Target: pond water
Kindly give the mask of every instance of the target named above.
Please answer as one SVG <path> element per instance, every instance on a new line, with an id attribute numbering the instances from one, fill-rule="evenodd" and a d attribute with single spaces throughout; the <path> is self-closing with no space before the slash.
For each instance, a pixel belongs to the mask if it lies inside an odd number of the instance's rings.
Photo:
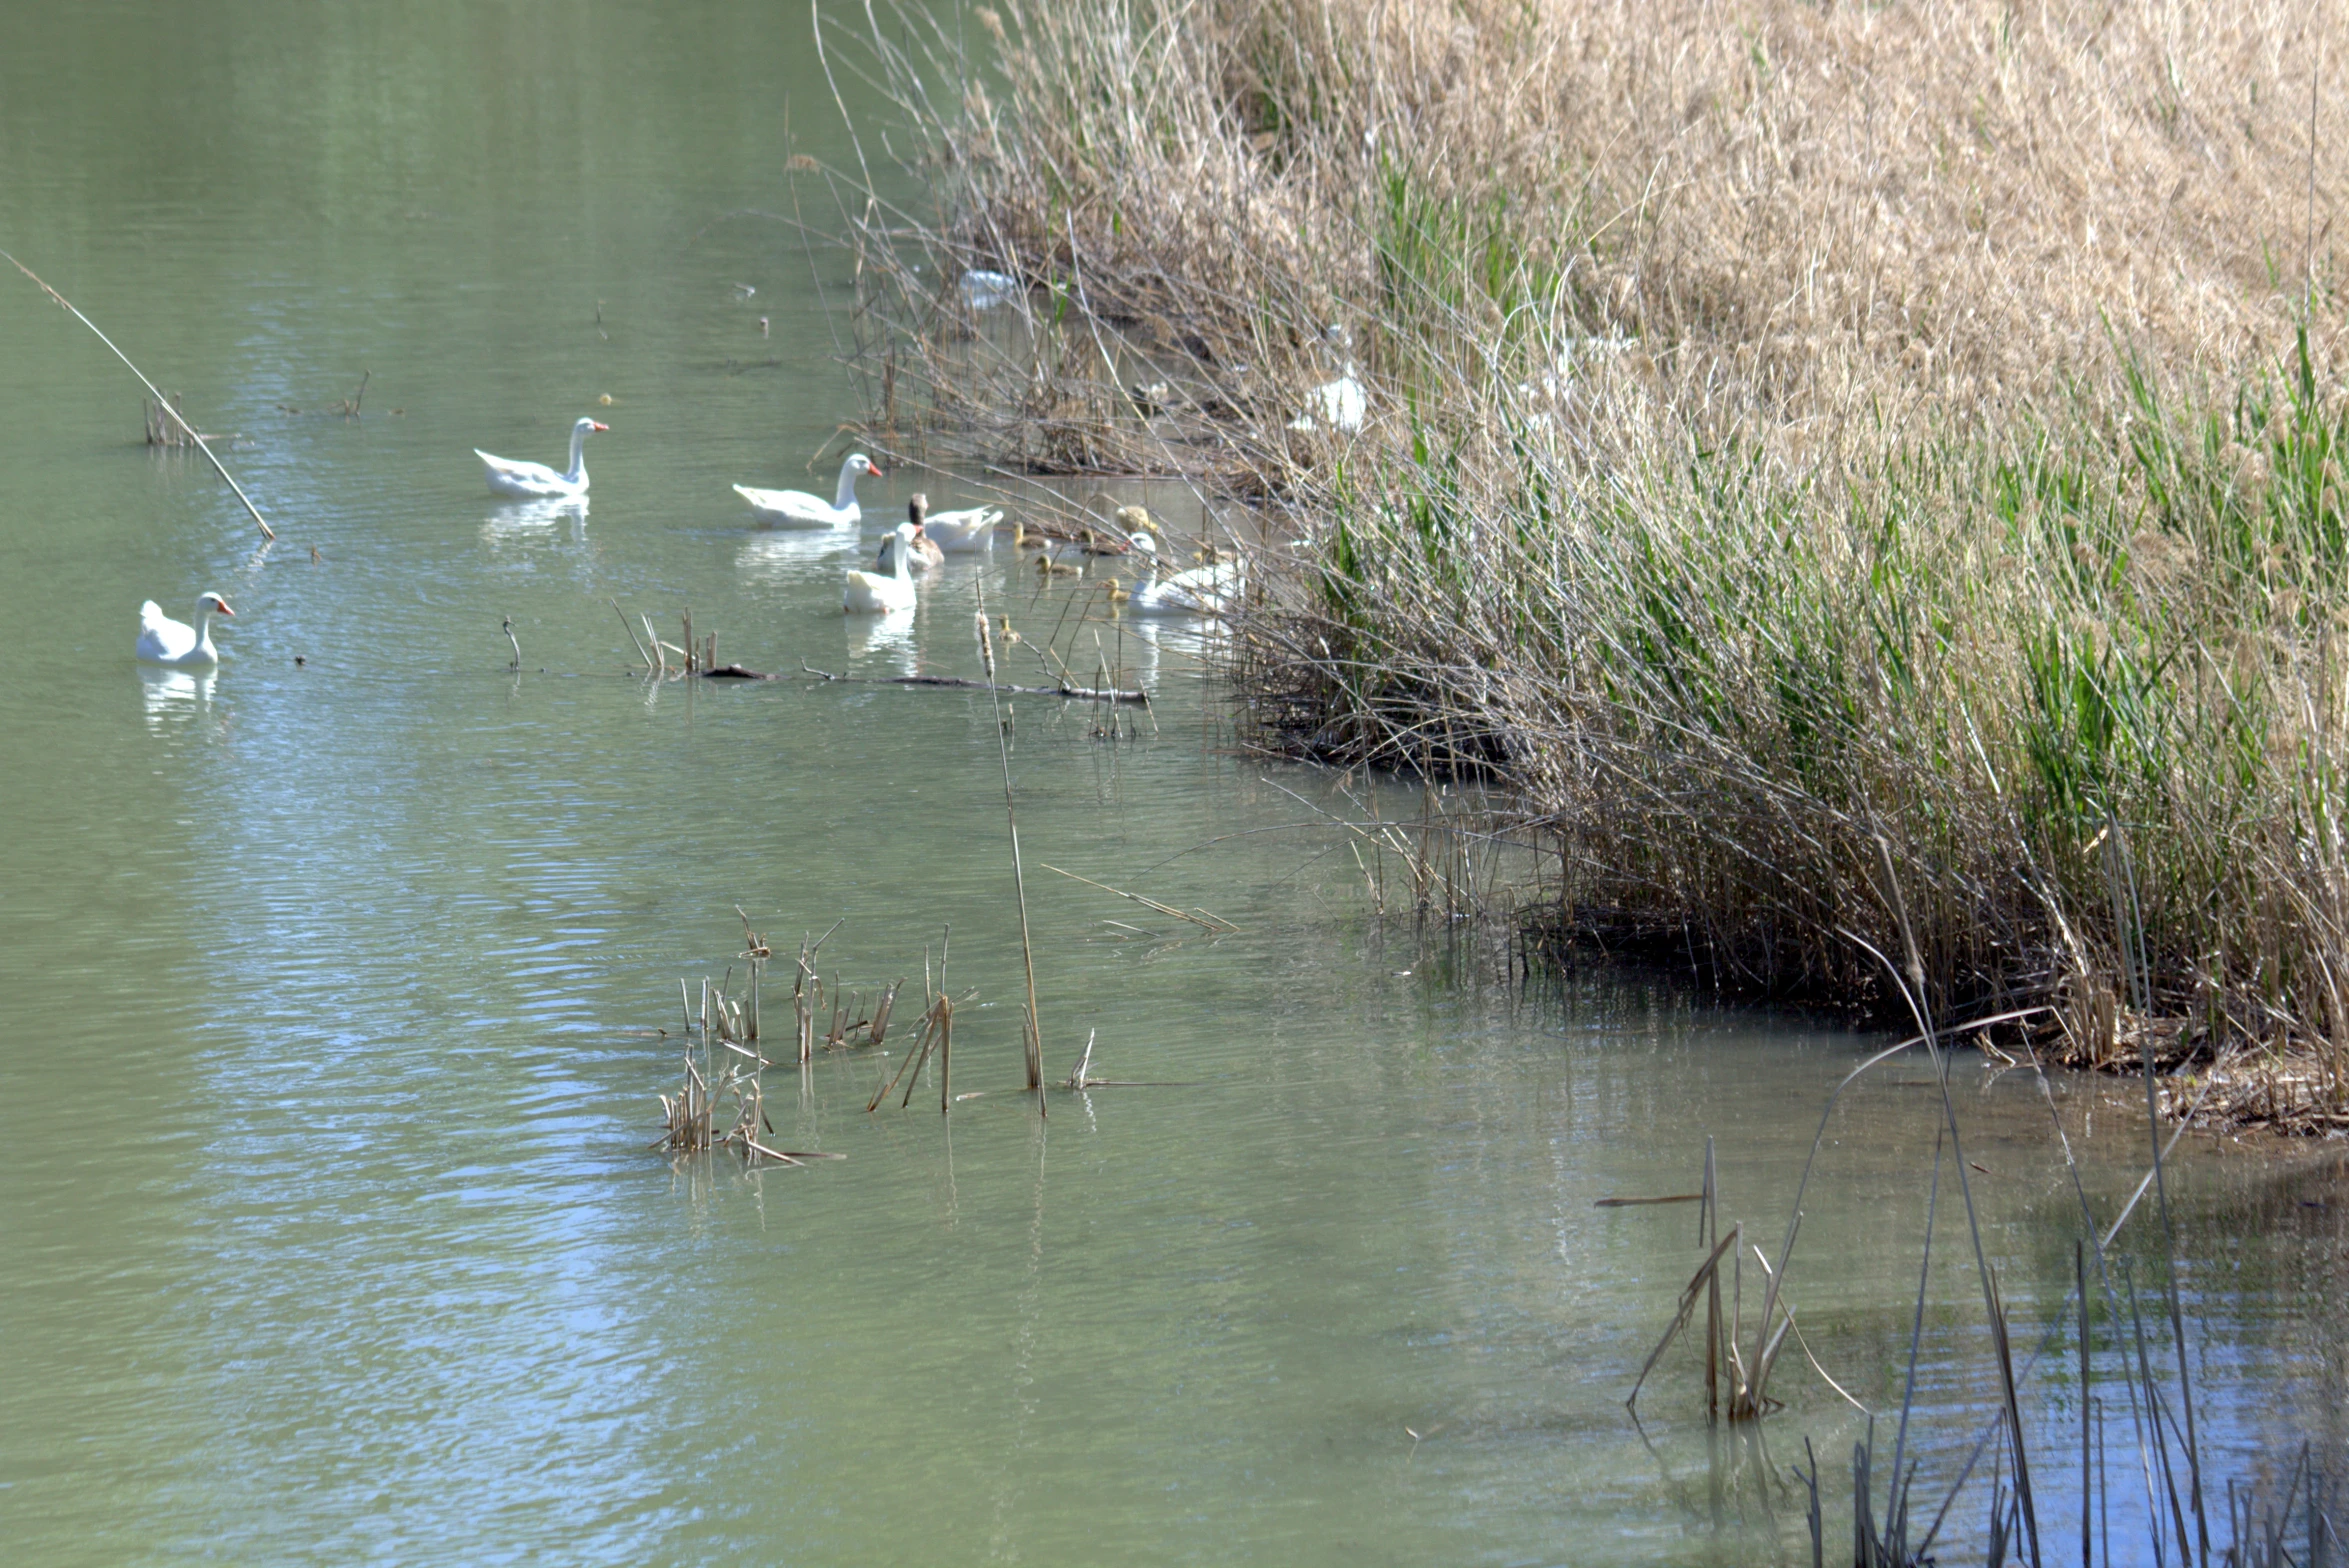
<path id="1" fill-rule="evenodd" d="M 843 618 L 839 582 L 918 487 L 945 504 L 969 488 L 937 472 L 869 481 L 855 539 L 759 532 L 729 484 L 829 488 L 859 396 L 838 360 L 845 265 L 775 217 L 835 210 L 789 155 L 850 161 L 805 17 L 753 6 L 240 4 L 199 8 L 88 4 L 12 16 L 0 62 L 0 240 L 96 319 L 207 428 L 282 536 L 270 549 L 200 459 L 143 446 L 139 388 L 85 331 L 12 273 L 0 279 L 0 557 L 14 586 L 0 689 L 0 1534 L 17 1562 L 1808 1562 L 1794 1463 L 1816 1442 L 1837 1534 L 1860 1416 L 1792 1355 L 1773 1384 L 1789 1406 L 1750 1433 L 1707 1428 L 1694 1351 L 1669 1355 L 1631 1420 L 1622 1401 L 1700 1255 L 1688 1206 L 1595 1209 L 1599 1197 L 1689 1192 L 1713 1137 L 1728 1208 L 1774 1256 L 1827 1092 L 1881 1040 L 1717 1004 L 1670 976 L 1593 970 L 1527 984 L 1504 936 L 1374 908 L 1356 833 L 1365 785 L 1238 756 L 1190 629 L 1098 622 L 1101 655 L 1156 699 L 1115 738 L 1093 708 L 1017 698 L 1012 743 L 1049 1078 L 1095 1040 L 1094 1076 L 1151 1083 L 1034 1100 L 1020 1093 L 1019 950 L 994 712 L 982 693 L 873 684 L 646 682 L 610 600 L 760 670 L 976 675 L 975 592 L 1036 638 L 1099 601 L 1088 579 L 1042 582 L 1010 546 L 937 573 L 905 627 Z M 2212 1475 L 2269 1475 L 2304 1434 L 2342 1450 L 2345 1333 L 2338 1146 L 2228 1148 L 2183 1143 L 2171 1186 Z M 847 1160 L 750 1174 L 730 1155 L 673 1160 L 648 1148 L 678 1070 L 677 985 L 741 968 L 740 908 L 782 950 L 834 925 L 821 966 L 853 989 L 921 975 L 951 927 L 958 1107 L 864 1110 L 910 1036 L 767 1073 L 776 1139 Z M 1939 1105 L 1924 1063 L 1896 1063 L 1847 1093 L 1830 1121 L 1790 1279 L 1811 1354 L 1885 1421 L 1896 1412 Z M 2036 1080 L 1963 1059 L 1954 1080 L 1985 1238 L 2027 1345 L 2064 1300 L 2079 1212 Z M 1979 1293 L 1947 1174 L 1913 1448 L 1946 1485 L 1992 1405 Z M 2059 1079 L 2053 1097 L 2100 1218 L 2136 1183 L 2146 1142 L 2139 1088 Z M 584 512 L 495 502 L 470 448 L 553 461 L 579 413 L 605 418 Z M 130 655 L 141 600 L 181 613 L 207 588 L 235 606 L 216 677 L 142 674 Z M 2027 1385 L 2048 1532 L 2062 1540 L 2074 1403 L 2061 1343 Z M 1040 869 L 1044 863 L 1231 923 L 1217 936 Z M 1417 791 L 1386 786 L 1382 814 L 1425 810 Z"/>

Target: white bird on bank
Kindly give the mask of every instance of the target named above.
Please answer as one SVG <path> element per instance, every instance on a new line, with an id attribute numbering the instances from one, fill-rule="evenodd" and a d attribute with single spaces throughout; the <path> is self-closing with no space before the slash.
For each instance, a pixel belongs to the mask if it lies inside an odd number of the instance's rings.
<path id="1" fill-rule="evenodd" d="M 169 618 L 155 601 L 146 601 L 141 608 L 141 627 L 135 646 L 136 658 L 142 662 L 180 668 L 208 668 L 218 664 L 218 653 L 211 638 L 210 623 L 214 614 L 233 617 L 234 613 L 219 594 L 206 591 L 196 602 L 197 624 L 192 626 Z"/>
<path id="2" fill-rule="evenodd" d="M 933 541 L 938 549 L 946 554 L 982 553 L 990 550 L 995 528 L 1004 515 L 1000 507 L 990 505 L 933 514 L 926 511 L 926 496 L 918 496 L 925 509 L 921 520 L 925 538 Z"/>
<path id="3" fill-rule="evenodd" d="M 1012 276 L 998 271 L 975 269 L 964 272 L 960 284 L 965 303 L 973 311 L 982 311 L 1009 303 L 1018 298 L 1023 291 L 1020 281 Z"/>
<path id="4" fill-rule="evenodd" d="M 1143 616 L 1219 616 L 1229 612 L 1245 586 L 1241 567 L 1237 561 L 1219 561 L 1163 576 L 1156 575 L 1158 560 L 1155 541 L 1151 534 L 1136 532 L 1132 537 L 1133 551 L 1143 559 L 1148 576 L 1136 586 L 1121 607 L 1125 613 Z"/>
<path id="5" fill-rule="evenodd" d="M 846 575 L 843 599 L 844 612 L 852 614 L 889 614 L 913 609 L 918 596 L 907 566 L 918 530 L 912 522 L 899 524 L 884 542 L 881 555 L 887 564 L 886 572 L 849 571 Z"/>
<path id="6" fill-rule="evenodd" d="M 828 504 L 814 494 L 789 490 L 764 490 L 736 484 L 733 489 L 747 501 L 760 521 L 773 526 L 792 528 L 854 527 L 862 518 L 855 490 L 856 479 L 865 476 L 880 477 L 881 472 L 864 453 L 853 453 L 846 458 L 840 471 L 834 500 Z"/>
<path id="7" fill-rule="evenodd" d="M 475 449 L 475 454 L 484 465 L 488 486 L 493 493 L 522 498 L 574 497 L 586 494 L 590 480 L 584 465 L 583 443 L 590 433 L 608 431 L 609 427 L 589 416 L 577 419 L 572 430 L 568 470 L 560 473 L 540 463 L 506 459 Z"/>
<path id="8" fill-rule="evenodd" d="M 1343 355 L 1338 377 L 1313 388 L 1308 395 L 1307 408 L 1288 423 L 1291 431 L 1306 432 L 1324 429 L 1348 436 L 1360 432 L 1367 414 L 1367 395 L 1351 352 L 1351 334 L 1342 323 L 1332 323 L 1324 335 L 1324 343 L 1334 356 Z"/>

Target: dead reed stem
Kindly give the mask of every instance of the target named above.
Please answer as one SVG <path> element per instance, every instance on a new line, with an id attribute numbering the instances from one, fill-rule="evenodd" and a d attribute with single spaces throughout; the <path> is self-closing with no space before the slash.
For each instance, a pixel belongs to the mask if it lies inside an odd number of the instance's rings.
<path id="1" fill-rule="evenodd" d="M 1141 905 L 1153 911 L 1197 926 L 1212 933 L 1222 934 L 1236 932 L 1240 929 L 1237 925 L 1203 910 L 1184 911 L 1145 896 L 1120 890 L 1047 864 L 1039 863 L 1042 869 Z"/>
<path id="2" fill-rule="evenodd" d="M 62 308 L 91 331 L 139 380 L 154 400 L 152 406 L 168 417 L 204 455 L 244 506 L 266 539 L 275 540 L 275 532 L 246 493 L 213 451 L 207 439 L 183 418 L 176 403 L 165 396 L 111 339 L 91 320 L 10 253 L 0 249 L 0 259 L 6 259 Z"/>
<path id="3" fill-rule="evenodd" d="M 976 588 L 978 639 L 996 722 L 1021 933 L 1026 990 L 1024 1061 L 1028 1089 L 1037 1095 L 1040 1114 L 1048 1114 L 1042 1074 L 1042 1048 L 1036 998 L 1033 957 L 1011 775 L 1008 758 L 1008 730 L 1002 715 L 1000 696 L 995 689 L 996 661 L 982 584 Z"/>

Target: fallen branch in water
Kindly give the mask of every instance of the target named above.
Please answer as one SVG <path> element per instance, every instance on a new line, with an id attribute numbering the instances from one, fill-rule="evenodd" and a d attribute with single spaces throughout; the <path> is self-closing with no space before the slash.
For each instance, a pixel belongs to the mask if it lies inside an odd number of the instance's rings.
<path id="1" fill-rule="evenodd" d="M 808 665 L 802 660 L 802 673 L 823 681 L 869 684 L 893 684 L 910 687 L 988 691 L 1001 694 L 1061 697 L 1065 699 L 1148 705 L 1149 699 L 1145 691 L 1085 687 L 1066 683 L 1053 686 L 1028 686 L 954 677 L 930 676 L 862 677 L 824 671 Z M 791 679 L 789 673 L 769 674 L 749 670 L 737 664 L 698 672 L 706 678 L 769 682 Z"/>
<path id="2" fill-rule="evenodd" d="M 8 252 L 0 249 L 0 258 L 5 258 L 62 308 L 91 330 L 144 385 L 155 401 L 155 406 L 170 417 L 204 454 L 252 516 L 265 538 L 275 540 L 275 533 L 258 509 L 214 453 L 205 437 L 188 424 L 178 409 L 102 330 L 54 289 Z"/>
<path id="3" fill-rule="evenodd" d="M 1040 868 L 1137 903 L 1158 913 L 1191 923 L 1216 934 L 1236 932 L 1241 928 L 1204 910 L 1187 912 L 1141 895 L 1118 889 L 1040 862 Z"/>

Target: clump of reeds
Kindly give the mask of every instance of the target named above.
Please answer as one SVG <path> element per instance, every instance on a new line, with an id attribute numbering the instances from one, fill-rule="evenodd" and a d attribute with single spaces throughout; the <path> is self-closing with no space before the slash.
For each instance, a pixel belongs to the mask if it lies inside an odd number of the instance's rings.
<path id="1" fill-rule="evenodd" d="M 771 951 L 764 939 L 752 932 L 744 914 L 747 974 L 742 991 L 729 996 L 726 979 L 701 981 L 698 1011 L 685 981 L 680 979 L 682 1078 L 675 1094 L 660 1094 L 664 1134 L 651 1146 L 672 1154 L 702 1153 L 729 1147 L 753 1165 L 764 1162 L 796 1166 L 813 1160 L 846 1158 L 840 1154 L 781 1150 L 761 1141 L 775 1134 L 765 1112 L 761 1074 L 770 1064 L 760 1050 L 760 980 Z"/>
<path id="2" fill-rule="evenodd" d="M 1931 993 L 1951 1004 L 2042 1001 L 2068 1054 L 2099 1061 L 2163 1034 L 2182 1057 L 2250 1050 L 2255 1070 L 2294 1061 L 2303 1124 L 2349 1113 L 2349 864 L 2340 827 L 2349 750 L 2349 411 L 2330 216 L 2348 142 L 2332 133 L 2349 18 L 2226 1 L 2182 31 L 2153 13 L 1987 7 L 1828 10 L 1774 0 L 1731 22 L 1693 0 L 1657 7 L 1212 0 L 1205 10 L 1124 3 L 979 11 L 1001 74 L 961 68 L 960 13 L 916 13 L 859 43 L 899 102 L 933 206 L 917 214 L 841 186 L 872 338 L 901 430 L 1011 466 L 1172 470 L 1269 502 L 1277 530 L 1232 651 L 1254 737 L 1277 750 L 1499 779 L 1564 871 L 1556 928 L 1675 943 L 1720 986 L 1897 1009 L 1865 949 L 1893 946 L 1892 875 L 1905 887 Z M 1358 374 L 1369 416 L 1353 433 L 1314 419 L 1318 387 Z M 1016 280 L 1010 298 L 956 286 L 974 268 Z"/>
<path id="3" fill-rule="evenodd" d="M 665 680 L 685 678 L 722 671 L 717 662 L 717 634 L 713 629 L 697 635 L 690 607 L 681 612 L 681 644 L 668 642 L 657 635 L 649 615 L 640 612 L 638 619 L 644 634 L 642 641 L 614 598 L 609 601 L 650 677 Z"/>
<path id="4" fill-rule="evenodd" d="M 680 1006 L 684 1015 L 682 1080 L 675 1095 L 661 1095 L 665 1133 L 655 1146 L 671 1153 L 705 1152 L 719 1146 L 731 1146 L 749 1158 L 791 1159 L 765 1147 L 758 1139 L 772 1132 L 765 1119 L 760 1072 L 767 1065 L 747 1027 L 741 1001 L 729 998 L 704 977 L 697 1018 L 684 981 L 680 980 Z"/>
<path id="5" fill-rule="evenodd" d="M 145 440 L 146 445 L 172 448 L 195 445 L 192 429 L 186 422 L 181 394 L 171 392 L 163 399 L 151 397 L 144 400 Z"/>

